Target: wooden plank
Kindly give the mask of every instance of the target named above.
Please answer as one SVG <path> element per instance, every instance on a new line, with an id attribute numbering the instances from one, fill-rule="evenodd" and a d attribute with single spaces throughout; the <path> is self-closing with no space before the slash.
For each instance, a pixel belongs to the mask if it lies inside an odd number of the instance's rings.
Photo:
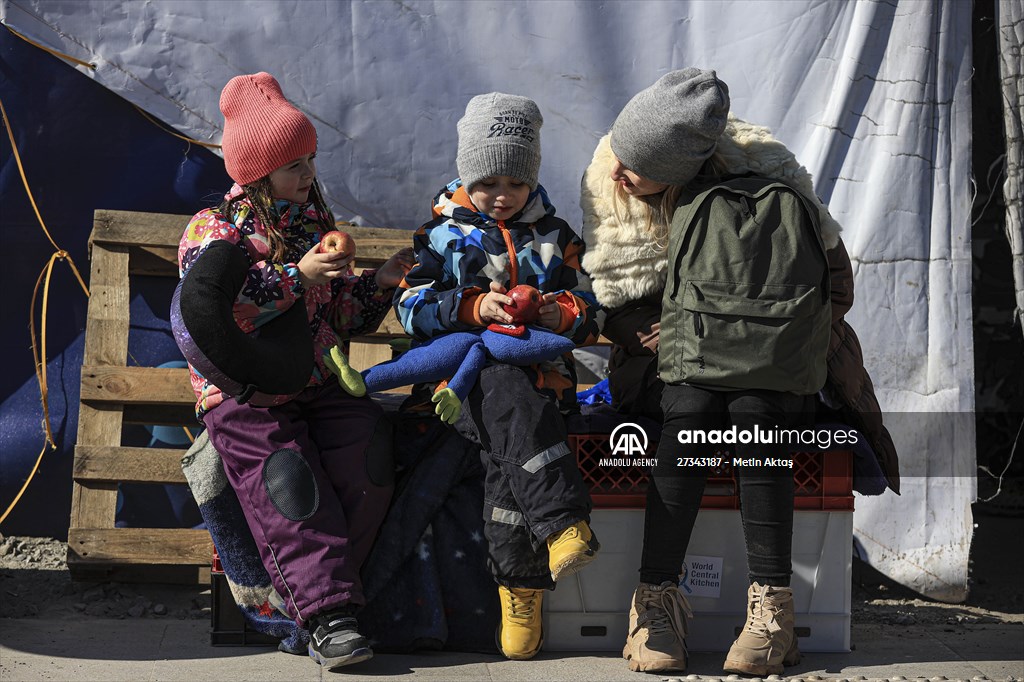
<path id="1" fill-rule="evenodd" d="M 69 528 L 86 527 L 113 528 L 115 522 L 117 495 L 116 484 L 88 485 L 72 481 L 72 507 Z"/>
<path id="2" fill-rule="evenodd" d="M 386 334 L 394 336 L 404 337 L 408 336 L 392 308 L 381 324 L 376 333 L 379 334 Z"/>
<path id="3" fill-rule="evenodd" d="M 128 256 L 123 247 L 98 247 L 93 251 L 90 278 L 91 295 L 88 306 L 83 364 L 125 365 L 127 356 L 129 317 Z M 113 528 L 116 508 L 116 486 L 104 485 L 85 485 L 73 480 L 70 527 Z M 80 405 L 77 443 L 81 445 L 110 446 L 120 445 L 123 419 L 122 411 L 117 407 Z"/>
<path id="4" fill-rule="evenodd" d="M 407 246 L 412 246 L 412 239 L 415 231 L 396 228 L 378 227 L 367 227 L 351 225 L 338 225 L 337 229 L 346 232 L 356 240 L 358 246 L 361 241 L 371 241 L 381 243 L 389 243 L 398 248 L 403 248 Z"/>
<path id="5" fill-rule="evenodd" d="M 71 528 L 68 537 L 68 564 L 100 564 L 104 563 L 127 564 L 184 565 L 210 565 L 213 543 L 207 530 L 180 529 L 117 528 L 113 529 L 83 528 Z"/>
<path id="6" fill-rule="evenodd" d="M 176 248 L 188 223 L 192 216 L 187 215 L 99 209 L 94 212 L 94 225 L 90 240 L 94 244 L 113 244 L 129 246 L 170 247 Z M 360 251 L 364 248 L 395 251 L 412 245 L 413 231 L 394 228 L 373 227 L 339 224 L 336 228 L 350 234 L 356 241 Z"/>
<path id="7" fill-rule="evenodd" d="M 123 418 L 125 423 L 150 425 L 183 426 L 195 427 L 198 425 L 195 414 L 194 403 L 188 404 L 163 405 L 159 404 L 142 404 L 136 405 L 130 404 L 124 405 Z"/>
<path id="8" fill-rule="evenodd" d="M 350 345 L 349 358 L 349 364 L 359 372 L 382 362 L 386 362 L 392 358 L 392 351 L 389 345 L 385 344 L 354 343 Z"/>
<path id="9" fill-rule="evenodd" d="M 413 245 L 413 231 L 390 228 L 350 226 L 340 226 L 337 228 L 348 233 L 356 240 L 357 249 L 356 264 L 363 267 L 376 267 L 382 264 L 399 250 Z"/>
<path id="10" fill-rule="evenodd" d="M 77 445 L 75 451 L 73 478 L 77 481 L 157 483 L 186 483 L 181 467 L 181 460 L 187 449 L 132 447 L 90 446 Z"/>
<path id="11" fill-rule="evenodd" d="M 124 365 L 127 358 L 129 314 L 128 252 L 122 247 L 96 249 L 93 256 L 90 278 L 90 297 L 87 310 L 86 333 L 83 364 L 95 364 Z"/>
<path id="12" fill-rule="evenodd" d="M 188 370 L 183 368 L 120 367 L 89 365 L 83 364 L 81 397 L 81 401 L 110 402 L 129 404 L 188 405 L 194 406 L 196 399 L 188 378 Z"/>
<path id="13" fill-rule="evenodd" d="M 71 580 L 77 582 L 88 582 L 92 583 L 105 582 L 190 585 L 203 585 L 208 588 L 210 584 L 210 565 L 201 566 L 191 565 L 148 565 L 144 564 L 122 565 L 107 563 L 77 563 L 73 558 L 68 564 Z"/>
<path id="14" fill-rule="evenodd" d="M 94 213 L 94 224 L 89 244 L 110 244 L 126 246 L 153 246 L 174 247 L 178 245 L 191 216 L 142 212 L 98 209 Z"/>
<path id="15" fill-rule="evenodd" d="M 164 247 L 149 246 L 130 249 L 129 275 L 157 276 L 178 278 L 177 247 Z"/>

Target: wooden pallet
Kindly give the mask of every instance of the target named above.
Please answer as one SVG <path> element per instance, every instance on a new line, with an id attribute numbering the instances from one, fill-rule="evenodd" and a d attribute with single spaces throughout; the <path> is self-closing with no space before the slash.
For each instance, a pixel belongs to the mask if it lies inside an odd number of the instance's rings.
<path id="1" fill-rule="evenodd" d="M 129 307 L 132 276 L 141 275 L 177 278 L 177 245 L 190 216 L 97 210 L 91 237 L 91 296 L 88 309 L 82 376 L 78 434 L 73 471 L 73 497 L 68 542 L 68 565 L 74 580 L 151 580 L 173 582 L 208 581 L 212 546 L 207 530 L 182 529 L 114 528 L 118 483 L 185 484 L 180 464 L 183 449 L 122 447 L 122 428 L 129 423 L 195 426 L 194 397 L 186 370 L 134 366 L 128 357 Z M 397 250 L 411 244 L 410 233 L 400 229 L 345 227 L 359 243 L 357 265 L 361 268 L 380 265 Z M 390 340 L 405 334 L 392 312 L 377 333 L 352 341 L 350 362 L 359 370 L 391 357 Z"/>

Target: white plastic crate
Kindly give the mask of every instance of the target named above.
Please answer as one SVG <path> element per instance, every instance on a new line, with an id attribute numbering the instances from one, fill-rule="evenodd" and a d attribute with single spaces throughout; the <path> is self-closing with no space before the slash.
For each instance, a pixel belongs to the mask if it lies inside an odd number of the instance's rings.
<path id="1" fill-rule="evenodd" d="M 644 510 L 594 510 L 591 524 L 602 545 L 596 560 L 581 572 L 559 583 L 556 590 L 546 596 L 544 605 L 545 651 L 621 651 L 626 637 L 630 600 L 638 581 L 643 537 Z M 852 531 L 852 512 L 795 511 L 794 517 L 792 586 L 796 611 L 796 626 L 802 652 L 846 652 L 850 650 Z M 748 582 L 744 544 L 739 510 L 701 510 L 687 552 L 687 574 L 682 586 L 694 611 L 686 646 L 692 651 L 726 651 L 744 623 Z"/>

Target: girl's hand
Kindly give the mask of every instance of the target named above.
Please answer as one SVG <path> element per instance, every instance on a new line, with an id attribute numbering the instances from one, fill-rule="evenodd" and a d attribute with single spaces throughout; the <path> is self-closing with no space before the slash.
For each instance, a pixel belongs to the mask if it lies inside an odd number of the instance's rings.
<path id="1" fill-rule="evenodd" d="M 413 247 L 406 247 L 397 252 L 376 271 L 375 278 L 378 287 L 385 289 L 397 287 L 416 263 Z"/>
<path id="2" fill-rule="evenodd" d="M 350 272 L 353 255 L 339 252 L 329 253 L 322 253 L 318 252 L 319 245 L 314 245 L 302 258 L 297 264 L 300 280 L 304 287 L 308 287 L 312 285 L 325 284 Z"/>
<path id="3" fill-rule="evenodd" d="M 543 327 L 553 330 L 557 329 L 561 323 L 561 307 L 555 302 L 558 296 L 558 293 L 545 293 L 542 296 L 543 305 L 539 308 L 539 316 L 538 323 Z"/>
<path id="4" fill-rule="evenodd" d="M 511 323 L 512 319 L 511 315 L 505 312 L 502 306 L 512 304 L 512 299 L 506 295 L 506 288 L 495 282 L 490 282 L 490 292 L 485 294 L 482 302 L 479 308 L 479 313 L 482 320 L 488 324 L 494 322 L 506 324 Z"/>

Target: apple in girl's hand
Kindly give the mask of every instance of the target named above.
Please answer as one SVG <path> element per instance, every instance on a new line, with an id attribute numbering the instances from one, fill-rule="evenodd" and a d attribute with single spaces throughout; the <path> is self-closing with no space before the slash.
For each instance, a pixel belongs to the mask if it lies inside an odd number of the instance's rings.
<path id="1" fill-rule="evenodd" d="M 515 325 L 522 324 L 533 324 L 539 317 L 539 311 L 543 303 L 543 299 L 539 291 L 531 285 L 520 284 L 508 291 L 506 295 L 510 297 L 513 302 L 502 306 L 504 311 L 513 317 L 511 324 Z"/>
<path id="2" fill-rule="evenodd" d="M 345 232 L 335 230 L 327 233 L 323 237 L 320 242 L 320 252 L 327 253 L 331 253 L 340 252 L 347 255 L 354 255 L 355 251 L 355 244 L 353 239 Z"/>

